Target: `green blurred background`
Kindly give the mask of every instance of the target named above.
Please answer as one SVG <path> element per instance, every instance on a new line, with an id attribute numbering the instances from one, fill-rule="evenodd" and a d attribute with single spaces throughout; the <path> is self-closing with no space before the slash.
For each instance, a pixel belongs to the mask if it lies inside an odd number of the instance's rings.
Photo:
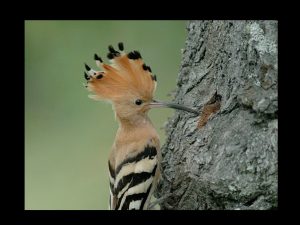
<path id="1" fill-rule="evenodd" d="M 107 46 L 111 44 L 116 47 L 118 42 L 123 41 L 126 51 L 139 50 L 146 64 L 151 66 L 153 72 L 157 75 L 158 83 L 156 94 L 156 99 L 167 100 L 173 99 L 168 95 L 176 88 L 176 81 L 181 59 L 181 50 L 184 46 L 186 34 L 186 21 L 25 21 L 25 209 L 68 210 L 85 209 L 89 210 L 98 209 L 107 209 L 109 196 L 107 171 L 107 160 L 117 127 L 111 105 L 106 103 L 93 101 L 87 97 L 89 93 L 83 86 L 84 62 L 96 69 L 93 58 L 94 52 L 106 60 Z M 161 143 L 164 144 L 165 136 L 162 126 L 173 113 L 172 109 L 155 109 L 150 112 L 150 116 L 161 137 Z"/>

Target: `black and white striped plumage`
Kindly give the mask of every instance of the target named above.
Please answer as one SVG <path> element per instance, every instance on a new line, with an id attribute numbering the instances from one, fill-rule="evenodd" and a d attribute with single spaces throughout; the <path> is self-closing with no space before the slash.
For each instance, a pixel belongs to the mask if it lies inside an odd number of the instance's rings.
<path id="1" fill-rule="evenodd" d="M 157 181 L 158 165 L 158 153 L 156 147 L 148 145 L 146 145 L 143 150 L 136 153 L 136 154 L 125 159 L 113 168 L 109 161 L 110 185 L 110 209 L 123 210 L 132 210 L 147 209 L 152 193 L 155 187 Z"/>

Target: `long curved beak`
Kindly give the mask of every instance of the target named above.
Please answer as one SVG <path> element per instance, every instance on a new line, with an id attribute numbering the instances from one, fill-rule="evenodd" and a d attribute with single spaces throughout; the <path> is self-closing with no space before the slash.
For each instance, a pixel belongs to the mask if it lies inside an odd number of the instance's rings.
<path id="1" fill-rule="evenodd" d="M 197 115 L 199 115 L 199 112 L 186 106 L 173 103 L 168 103 L 154 100 L 149 104 L 151 108 L 158 108 L 160 107 L 171 108 L 185 111 L 196 114 Z"/>

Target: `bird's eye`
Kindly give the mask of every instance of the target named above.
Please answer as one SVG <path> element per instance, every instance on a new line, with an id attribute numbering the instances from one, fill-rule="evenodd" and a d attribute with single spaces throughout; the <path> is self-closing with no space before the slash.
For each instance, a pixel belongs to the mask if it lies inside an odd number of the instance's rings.
<path id="1" fill-rule="evenodd" d="M 144 102 L 140 99 L 137 99 L 135 102 L 136 105 L 140 105 Z"/>

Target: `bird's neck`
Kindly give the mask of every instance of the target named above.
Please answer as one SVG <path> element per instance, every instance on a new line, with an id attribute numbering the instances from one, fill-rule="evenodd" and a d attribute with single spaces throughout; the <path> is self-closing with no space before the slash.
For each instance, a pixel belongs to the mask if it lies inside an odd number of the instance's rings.
<path id="1" fill-rule="evenodd" d="M 110 161 L 113 167 L 114 166 L 119 163 L 117 162 L 122 162 L 126 157 L 136 151 L 144 149 L 146 145 L 150 144 L 154 145 L 159 151 L 159 137 L 155 129 L 150 120 L 147 116 L 145 117 L 138 117 L 134 120 L 130 119 L 121 118 L 117 116 L 118 121 L 119 123 L 119 127 L 117 131 L 115 139 L 110 156 Z"/>
<path id="2" fill-rule="evenodd" d="M 149 128 L 153 128 L 153 127 L 152 123 L 147 115 L 142 115 L 144 116 L 135 116 L 132 118 L 122 118 L 118 117 L 119 126 L 122 131 L 130 131 L 142 129 Z"/>

